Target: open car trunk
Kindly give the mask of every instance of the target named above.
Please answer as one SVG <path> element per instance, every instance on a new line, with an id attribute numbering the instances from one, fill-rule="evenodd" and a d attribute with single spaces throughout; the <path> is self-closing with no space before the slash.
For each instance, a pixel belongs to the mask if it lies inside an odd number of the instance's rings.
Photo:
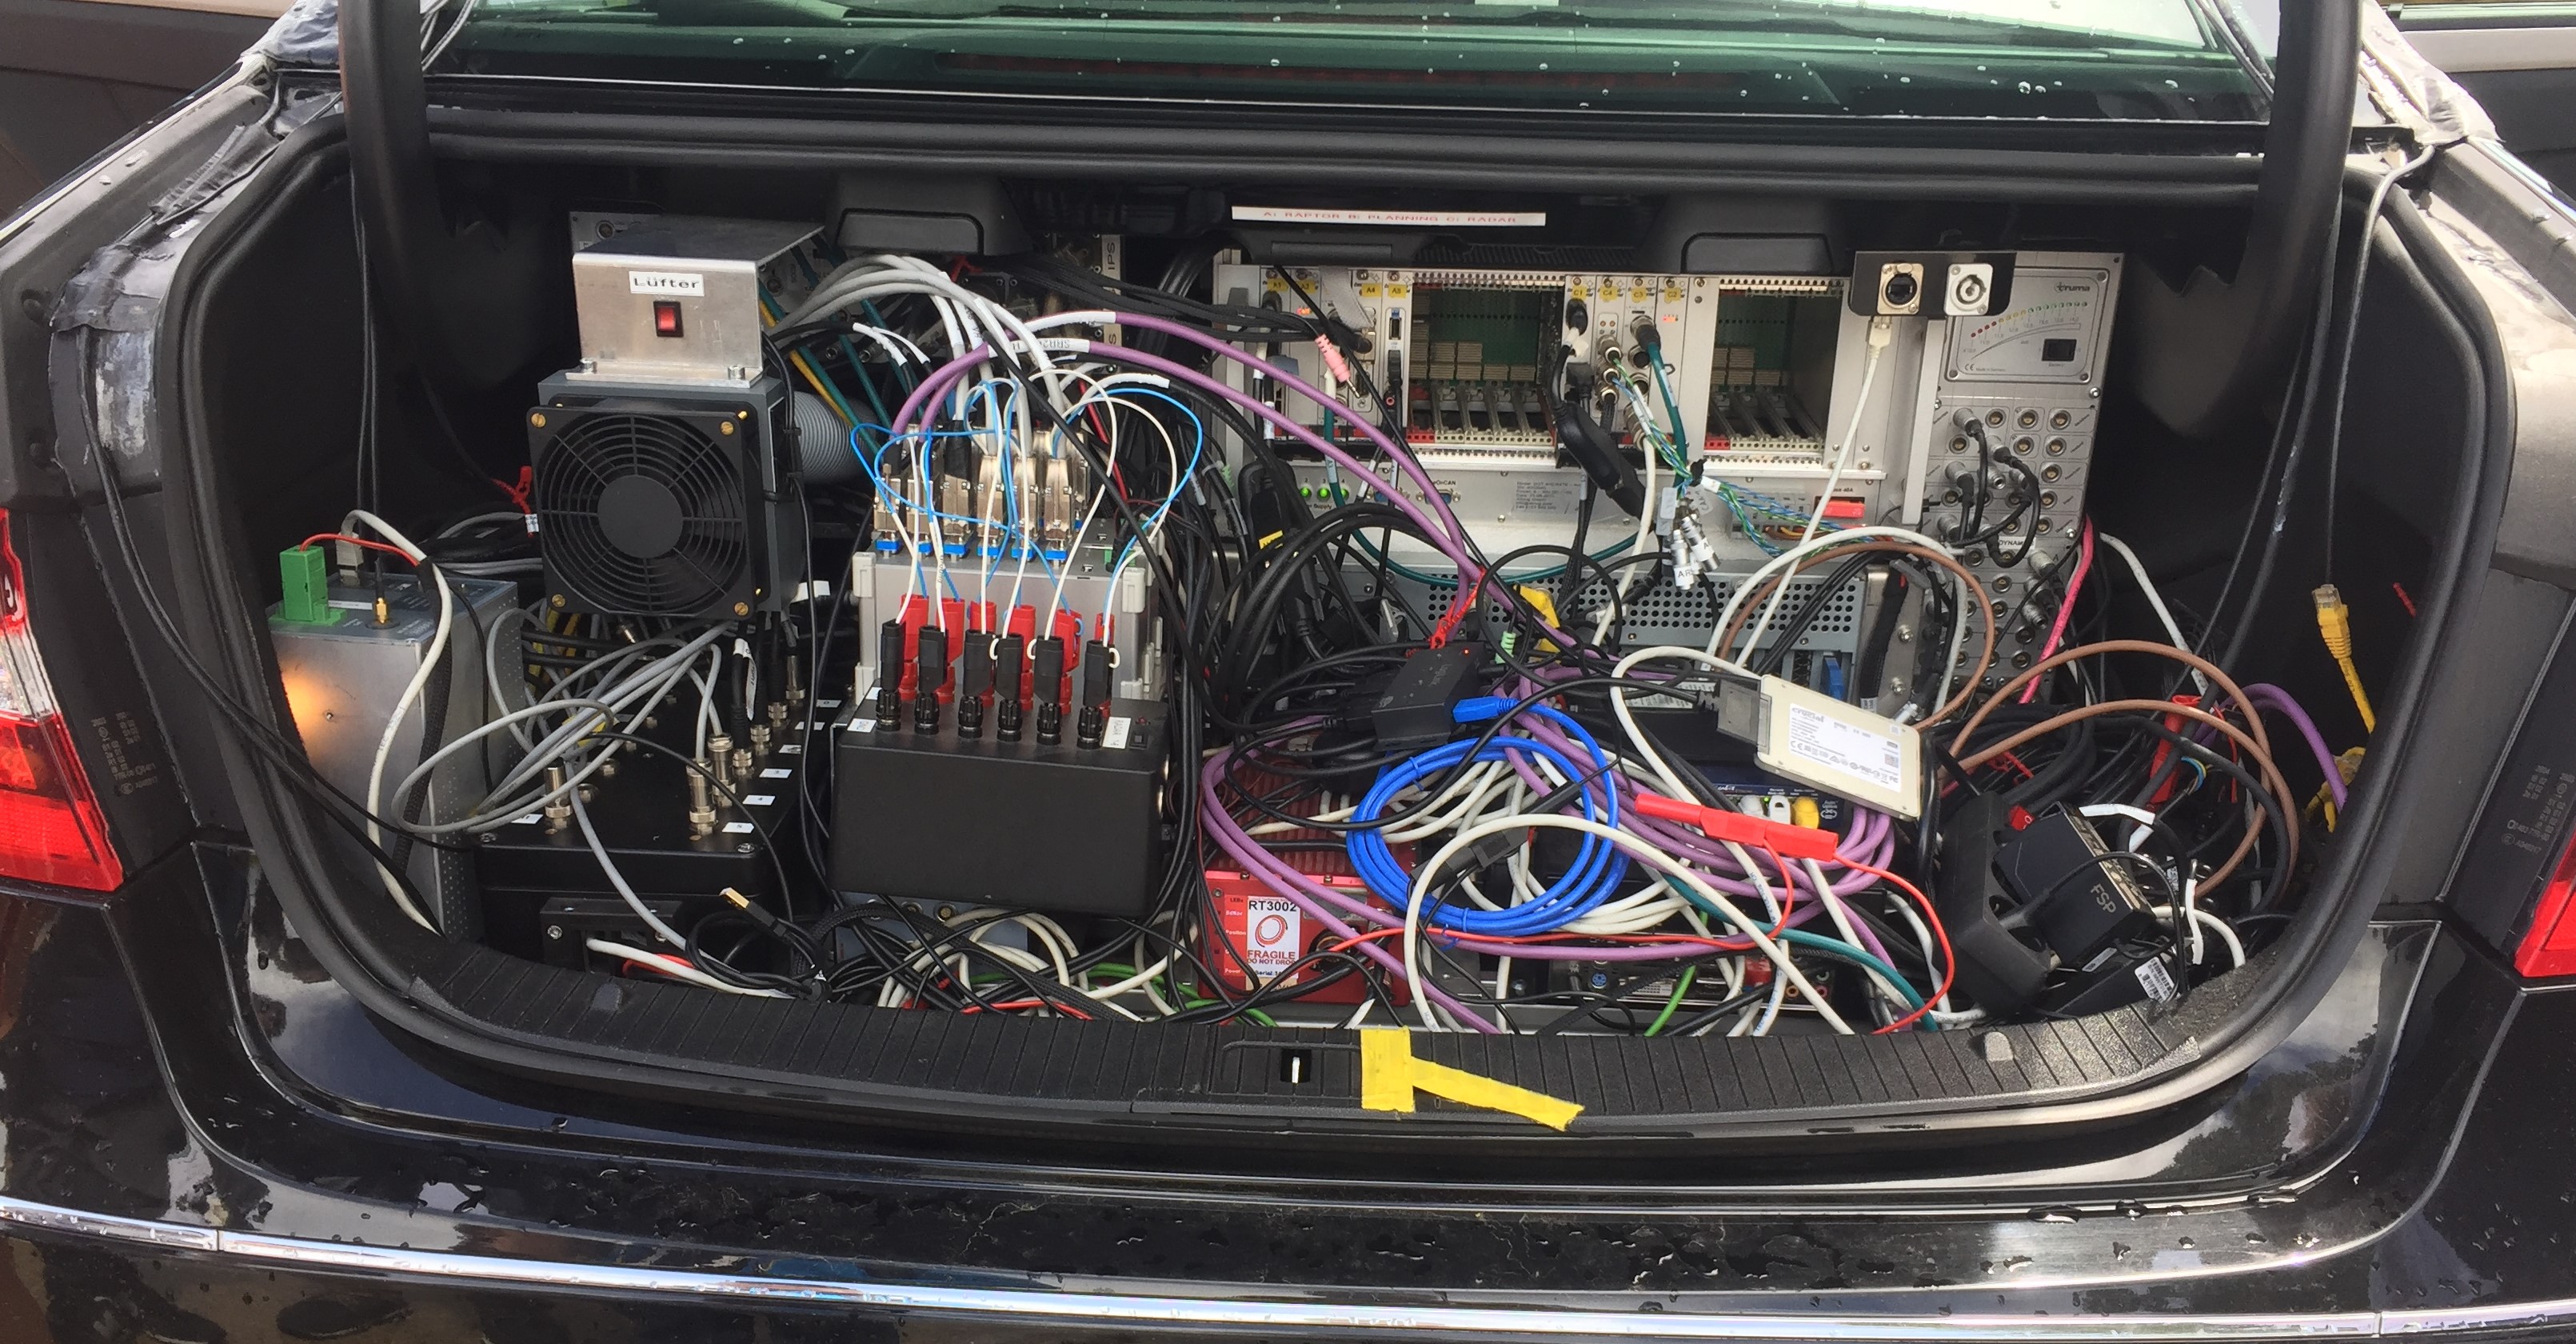
<path id="1" fill-rule="evenodd" d="M 435 624 L 404 563 L 357 561 L 304 539 L 339 532 L 354 498 L 469 578 L 455 638 L 472 656 L 423 693 L 449 740 L 632 640 L 696 630 L 580 569 L 544 454 L 570 451 L 549 418 L 636 393 L 598 361 L 636 358 L 588 332 L 574 249 L 690 217 L 787 225 L 782 251 L 749 257 L 777 309 L 869 251 L 927 257 L 942 276 L 1004 294 L 1029 316 L 1088 307 L 1082 283 L 1052 293 L 1030 277 L 1121 277 L 1214 306 L 1327 309 L 1356 329 L 1329 353 L 1274 333 L 1240 343 L 1311 382 L 1338 360 L 1423 394 L 1384 394 L 1431 475 L 1491 558 L 1593 514 L 1588 554 L 1637 523 L 1560 461 L 1561 330 L 1609 340 L 1594 365 L 1634 356 L 1643 334 L 1627 319 L 1706 294 L 1725 312 L 1668 365 L 1679 394 L 1640 378 L 1643 412 L 1670 402 L 1700 480 L 1680 493 L 1739 579 L 1794 542 L 1809 504 L 1865 494 L 1868 519 L 1962 528 L 1989 501 L 2012 529 L 1968 561 L 1997 617 L 1987 689 L 2052 648 L 2107 640 L 2168 645 L 2167 614 L 2230 678 L 2279 688 L 2326 750 L 2371 745 L 2330 832 L 2320 756 L 2289 716 L 2262 715 L 2289 812 L 2208 900 L 2247 954 L 2241 970 L 2205 930 L 2198 965 L 2169 910 L 2130 952 L 2039 948 L 2046 984 L 1986 1016 L 1874 1034 L 1868 968 L 1852 961 L 1819 992 L 1858 1033 L 1834 1033 L 1796 994 L 1766 1013 L 1760 957 L 1681 980 L 1675 965 L 1458 954 L 1431 981 L 1466 995 L 1481 984 L 1513 1030 L 1428 1030 L 1410 997 L 1372 1008 L 1359 1025 L 1409 1026 L 1412 1055 L 1580 1106 L 1564 1138 L 1520 1114 L 1426 1096 L 1416 1110 L 1366 1105 L 1360 1035 L 1346 1026 L 1380 986 L 1401 980 L 1380 962 L 1257 1003 L 1268 1024 L 1221 1006 L 1296 957 L 1253 947 L 1265 917 L 1295 924 L 1298 953 L 1317 947 L 1311 907 L 1257 884 L 1217 839 L 1196 783 L 1248 718 L 1277 708 L 1238 689 L 1177 691 L 1196 659 L 1172 628 L 1228 601 L 1228 589 L 1150 591 L 1194 581 L 1177 544 L 1113 582 L 1116 548 L 1037 547 L 1110 596 L 1117 678 L 1107 719 L 1158 755 L 1136 769 L 953 786 L 846 745 L 913 738 L 917 697 L 883 719 L 868 695 L 889 621 L 916 682 L 922 629 L 944 618 L 905 596 L 949 584 L 950 613 L 973 625 L 973 548 L 914 567 L 853 466 L 941 350 L 896 374 L 904 342 L 930 342 L 940 320 L 920 305 L 854 310 L 768 368 L 719 370 L 739 399 L 774 377 L 773 466 L 797 480 L 750 549 L 771 548 L 768 582 L 688 596 L 718 626 L 710 714 L 754 758 L 691 834 L 693 729 L 702 692 L 681 682 L 634 747 L 589 785 L 588 818 L 538 806 L 396 855 L 441 934 L 409 919 L 348 830 L 265 760 L 239 756 L 239 787 L 274 801 L 275 829 L 253 822 L 294 921 L 338 980 L 433 1054 L 592 1092 L 801 1113 L 923 1132 L 1346 1155 L 1425 1142 L 1579 1145 L 1624 1154 L 1675 1140 L 1837 1135 L 1854 1146 L 2031 1122 L 2100 1123 L 2174 1102 L 2275 1038 L 2313 1003 L 2384 898 L 2371 849 L 2387 819 L 2374 783 L 2407 741 L 2502 427 L 2454 284 L 2402 193 L 2370 236 L 2368 282 L 2349 334 L 2320 322 L 2321 352 L 2215 432 L 2186 436 L 2141 401 L 2135 371 L 2180 333 L 2121 299 L 2244 246 L 2245 212 L 1985 198 L 1964 180 L 1934 204 L 1839 196 L 1765 202 L 1759 213 L 1683 193 L 1573 196 L 1497 180 L 1477 189 L 1344 188 L 1316 179 L 1214 186 L 1140 172 L 1079 182 L 635 162 L 464 164 L 444 182 L 448 208 L 515 239 L 478 296 L 515 371 L 459 387 L 417 359 L 364 286 L 338 145 L 318 131 L 267 168 L 183 281 L 191 344 L 179 352 L 193 444 L 166 466 L 177 525 L 204 539 L 206 592 L 193 594 L 233 657 L 266 670 L 281 726 L 322 758 L 328 693 L 344 694 L 363 765 L 384 726 L 383 670 L 317 659 L 314 631 L 277 623 L 319 596 L 303 624 L 386 643 L 370 631 Z M 761 922 L 888 904 L 819 935 L 846 964 L 979 906 L 1052 910 L 1097 989 L 1161 961 L 1180 968 L 1082 1013 L 1081 1000 L 1016 986 L 1056 978 L 1045 935 L 1010 925 L 1013 968 L 975 960 L 937 1005 L 854 972 L 845 993 L 738 995 L 676 977 L 618 949 L 655 946 L 595 859 L 584 828 L 621 828 L 622 878 L 670 918 L 697 918 L 730 886 L 765 908 Z M 1662 695 L 1646 733 L 1778 822 L 1838 830 L 1876 827 L 1883 862 L 1944 905 L 1921 837 L 1963 851 L 1958 808 L 2042 780 L 2056 758 L 1979 760 L 1958 784 L 1962 710 L 1923 736 L 1932 821 L 1863 815 L 1863 803 L 1755 760 L 1755 748 L 1715 730 L 1715 682 Z M 1815 697 L 1929 699 L 1949 658 L 1939 571 L 1866 566 L 1820 597 L 1776 672 Z M 2087 738 L 2067 781 L 2030 808 L 1998 803 L 2014 833 L 2064 826 L 2072 803 L 2138 802 L 2206 827 L 2177 841 L 2206 879 L 2259 817 L 2251 756 L 2211 730 L 2240 777 L 2147 730 Z M 1383 522 L 1344 548 L 1342 625 L 1252 636 L 1240 686 L 1260 686 L 1369 641 L 1421 641 L 1457 588 L 1437 554 Z M 1162 413 L 1166 428 L 1197 424 L 1226 470 L 1251 555 L 1356 490 L 1348 472 L 1283 436 L 1275 466 L 1202 405 Z M 2013 347 L 1894 322 L 1891 354 L 1872 357 L 1885 265 L 1928 261 L 1937 305 L 1952 261 L 1996 266 L 2014 288 L 1947 320 L 1959 333 L 2020 321 L 2038 333 Z M 1629 554 L 1665 553 L 1622 617 L 1624 647 L 1701 642 L 1722 604 L 1678 581 L 1666 522 Z M 2039 703 L 2228 696 L 2142 651 L 2091 659 L 2046 681 Z M 619 301 L 687 344 L 709 317 L 687 242 L 619 264 Z M 1954 952 L 1913 955 L 1909 921 L 1881 901 L 1855 918 L 1920 1000 L 1969 931 L 1948 926 Z M 2312 590 L 2330 575 L 2345 602 L 2375 737 L 2320 636 Z M 1543 641 L 1460 607 L 1458 646 L 1528 660 Z M 1294 868 L 1348 881 L 1341 836 L 1282 824 Z M 708 926 L 748 970 L 793 968 L 746 916 Z M 1091 337 L 1222 370 L 1224 360 L 1138 324 Z M 1295 802 L 1273 759 L 1205 796 Z M 2367 180 L 2348 199 L 2344 255 L 2327 289 L 2348 298 Z M 1370 791 L 1376 763 L 1331 774 L 1308 812 Z M 1433 725 L 1407 752 L 1478 733 L 1430 691 Z M 1021 872 L 976 900 L 940 887 L 941 873 Z M 452 818 L 488 799 L 434 786 L 415 816 Z M 1655 446 L 1606 422 L 1611 456 L 1645 473 Z M 1600 605 L 1609 577 L 1554 585 L 1567 615 Z M 495 733 L 473 783 L 506 778 L 521 754 Z M 1862 485 L 1818 484 L 1772 458 L 1828 469 L 1846 453 Z M 2131 864 L 2095 859 L 2054 871 L 2085 891 Z M 1292 417 L 1298 397 L 1238 372 L 1231 384 Z M 973 494 L 912 519 L 932 530 L 982 513 Z M 1077 671 L 1061 736 L 1094 751 L 1078 718 L 1090 692 Z M 1581 864 L 1534 842 L 1539 885 Z M 650 548 L 625 529 L 690 523 L 601 525 L 617 555 Z M 2106 966 L 2137 981 L 2122 992 L 2076 993 Z M 1308 413 L 1328 443 L 1364 447 L 1350 427 Z M 2122 813 L 2094 820 L 2119 847 L 2139 824 Z M 2160 593 L 2165 616 L 2109 540 L 2118 538 Z M 1151 824 L 1137 833 L 1121 790 L 1142 790 Z M 2038 331 L 2051 304 L 2097 320 Z M 534 513 L 511 496 L 536 452 Z M 510 685 L 486 694 L 484 640 Z M 1387 321 L 1409 283 L 1415 331 Z M 2148 907 L 2167 877 L 2129 874 Z M 1985 623 L 1963 610 L 1971 666 Z"/>

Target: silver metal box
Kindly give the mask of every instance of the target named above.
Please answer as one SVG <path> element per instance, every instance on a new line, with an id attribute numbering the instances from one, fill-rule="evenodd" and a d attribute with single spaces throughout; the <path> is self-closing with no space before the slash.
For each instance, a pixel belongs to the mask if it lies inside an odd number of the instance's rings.
<path id="1" fill-rule="evenodd" d="M 328 594 L 333 620 L 325 624 L 285 620 L 273 606 L 269 614 L 271 637 L 287 699 L 308 757 L 321 777 L 360 802 L 365 800 L 370 766 L 388 718 L 435 636 L 437 598 L 410 576 L 388 576 L 383 587 L 390 620 L 377 626 L 372 609 L 377 590 L 371 582 L 347 587 L 335 578 Z M 454 581 L 461 595 L 445 657 L 448 667 L 440 741 L 448 741 L 488 721 L 489 700 L 484 690 L 484 638 L 517 602 L 512 583 L 463 578 Z M 417 888 L 440 908 L 429 913 L 452 935 L 480 919 L 468 857 L 415 845 L 404 867 Z M 453 819 L 482 798 L 491 781 L 486 752 L 460 751 L 434 773 L 417 816 L 427 820 Z M 429 694 L 412 705 L 387 760 L 383 812 L 394 813 L 393 789 L 420 762 Z"/>
<path id="2" fill-rule="evenodd" d="M 567 379 L 746 387 L 762 373 L 762 319 L 759 304 L 759 268 L 819 231 L 815 226 L 790 222 L 667 216 L 636 224 L 573 255 L 572 260 L 583 360 Z"/>

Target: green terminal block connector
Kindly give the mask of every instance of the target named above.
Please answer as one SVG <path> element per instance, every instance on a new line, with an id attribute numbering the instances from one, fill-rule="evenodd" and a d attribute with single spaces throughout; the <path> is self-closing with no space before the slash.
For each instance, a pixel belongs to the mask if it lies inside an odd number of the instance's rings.
<path id="1" fill-rule="evenodd" d="M 321 547 L 300 547 L 283 550 L 279 557 L 283 593 L 280 614 L 284 620 L 306 623 L 330 623 L 338 613 L 329 605 L 326 555 Z"/>

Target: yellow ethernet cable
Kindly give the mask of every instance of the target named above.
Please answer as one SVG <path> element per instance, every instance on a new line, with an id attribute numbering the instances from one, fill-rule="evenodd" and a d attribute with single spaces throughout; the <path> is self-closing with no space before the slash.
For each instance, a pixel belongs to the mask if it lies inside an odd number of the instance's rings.
<path id="1" fill-rule="evenodd" d="M 2352 645 L 2349 611 L 2335 586 L 2329 583 L 2316 588 L 2313 593 L 2319 629 L 2328 650 L 2339 666 L 2366 731 L 2375 732 L 2375 715 L 2352 657 Z"/>

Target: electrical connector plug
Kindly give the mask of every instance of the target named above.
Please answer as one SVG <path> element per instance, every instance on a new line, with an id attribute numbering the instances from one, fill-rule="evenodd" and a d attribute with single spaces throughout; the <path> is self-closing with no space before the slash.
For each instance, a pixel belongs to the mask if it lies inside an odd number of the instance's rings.
<path id="1" fill-rule="evenodd" d="M 905 662 L 906 630 L 901 620 L 889 619 L 881 625 L 877 685 L 875 695 L 875 719 L 879 731 L 893 731 L 900 726 L 902 706 L 901 687 Z"/>
<path id="2" fill-rule="evenodd" d="M 1482 646 L 1463 642 L 1415 652 L 1399 666 L 1369 711 L 1370 725 L 1382 750 L 1409 750 L 1446 741 L 1457 718 L 1456 709 L 1478 686 L 1478 675 L 1486 660 Z"/>
<path id="3" fill-rule="evenodd" d="M 764 929 L 773 929 L 777 924 L 777 918 L 763 907 L 732 887 L 724 887 L 719 894 L 724 900 Z"/>
<path id="4" fill-rule="evenodd" d="M 939 692 L 946 682 L 948 667 L 946 632 L 935 627 L 925 627 L 916 635 L 917 663 L 914 728 L 917 733 L 929 734 L 938 732 L 940 721 Z"/>
<path id="5" fill-rule="evenodd" d="M 1062 737 L 1061 727 L 1064 686 L 1064 642 L 1060 637 L 1049 636 L 1035 642 L 1033 654 L 1033 681 L 1036 742 L 1043 746 L 1060 745 Z"/>
<path id="6" fill-rule="evenodd" d="M 300 546 L 286 549 L 279 556 L 283 593 L 279 614 L 282 619 L 303 623 L 329 623 L 337 617 L 328 600 L 328 566 L 324 551 L 317 547 Z"/>
<path id="7" fill-rule="evenodd" d="M 2325 584 L 2313 590 L 2318 627 L 2327 649 L 2341 670 L 2365 731 L 2376 732 L 2375 715 L 2352 656 L 2352 641 L 2349 610 L 2335 585 Z"/>
<path id="8" fill-rule="evenodd" d="M 1002 742 L 1016 742 L 1022 739 L 1024 724 L 1021 685 L 1027 662 L 1026 638 L 1018 634 L 1011 634 L 1002 639 L 995 665 L 996 739 Z"/>
<path id="9" fill-rule="evenodd" d="M 1084 748 L 1095 748 L 1101 745 L 1107 722 L 1111 693 L 1112 670 L 1110 649 L 1103 643 L 1095 639 L 1085 645 L 1081 661 L 1079 712 L 1077 720 L 1077 745 Z"/>
<path id="10" fill-rule="evenodd" d="M 1529 837 L 1529 831 L 1500 831 L 1469 843 L 1462 851 L 1452 856 L 1434 882 L 1435 886 L 1450 884 L 1468 886 L 1487 873 L 1507 863 L 1522 847 Z"/>
<path id="11" fill-rule="evenodd" d="M 976 738 L 982 736 L 986 696 L 990 689 L 993 673 L 992 651 L 994 638 L 987 632 L 969 631 L 964 640 L 960 686 L 957 698 L 957 733 L 962 738 Z"/>
<path id="12" fill-rule="evenodd" d="M 1787 823 L 1639 791 L 1633 804 L 1641 814 L 1695 826 L 1710 838 L 1765 849 L 1787 859 L 1833 860 L 1836 856 L 1837 837 L 1830 831 Z"/>

